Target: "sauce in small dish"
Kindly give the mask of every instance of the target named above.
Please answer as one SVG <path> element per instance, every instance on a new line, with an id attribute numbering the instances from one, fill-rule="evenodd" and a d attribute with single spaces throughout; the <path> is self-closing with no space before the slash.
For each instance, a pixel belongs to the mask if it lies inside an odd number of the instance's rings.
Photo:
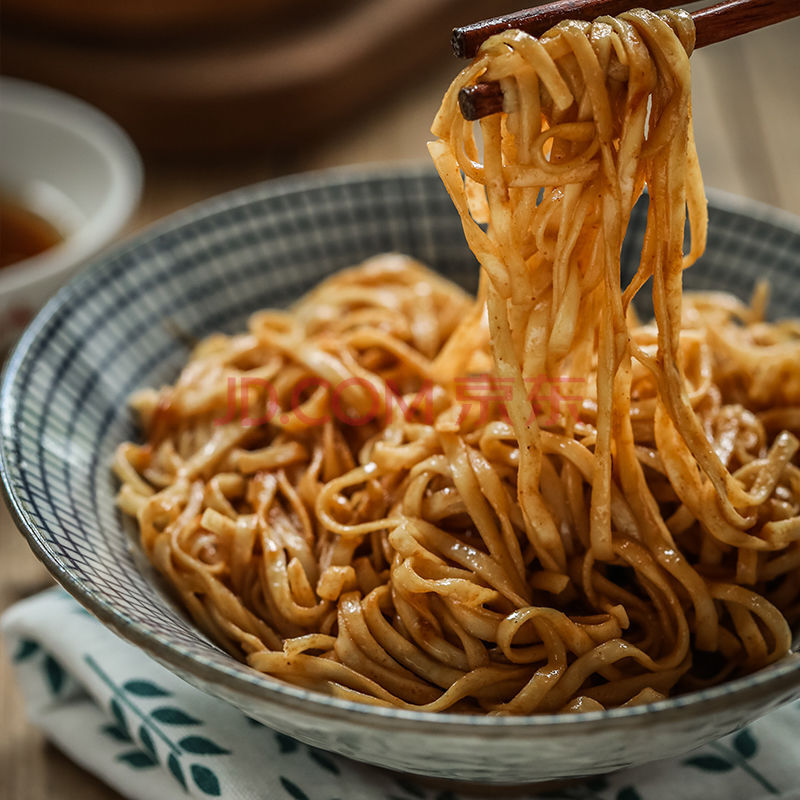
<path id="1" fill-rule="evenodd" d="M 0 268 L 6 267 L 43 252 L 64 240 L 63 236 L 55 226 L 42 217 L 13 201 L 0 197 Z"/>

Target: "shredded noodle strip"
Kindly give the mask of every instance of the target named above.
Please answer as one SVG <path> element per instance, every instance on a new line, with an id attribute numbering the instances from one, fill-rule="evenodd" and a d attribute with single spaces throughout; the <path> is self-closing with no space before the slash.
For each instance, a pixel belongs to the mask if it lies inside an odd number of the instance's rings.
<path id="1" fill-rule="evenodd" d="M 482 270 L 477 300 L 406 256 L 383 255 L 328 279 L 288 310 L 255 313 L 243 335 L 210 337 L 197 346 L 175 384 L 133 396 L 147 441 L 120 445 L 113 466 L 122 483 L 118 503 L 137 522 L 144 551 L 201 628 L 239 659 L 272 676 L 334 696 L 409 709 L 514 714 L 581 711 L 644 703 L 759 669 L 785 655 L 800 612 L 800 322 L 765 322 L 766 290 L 760 286 L 750 307 L 725 293 L 682 295 L 682 272 L 703 252 L 708 218 L 691 128 L 689 61 L 695 33 L 687 13 L 634 11 L 590 23 L 563 22 L 539 39 L 511 30 L 491 38 L 448 90 L 433 127 L 432 155 Z M 480 121 L 479 132 L 458 114 L 457 91 L 484 79 L 502 83 L 506 111 Z M 647 185 L 650 204 L 638 272 L 621 286 L 620 253 L 632 208 Z M 639 323 L 630 303 L 651 277 L 655 321 Z M 692 233 L 689 253 L 682 252 L 687 211 Z"/>

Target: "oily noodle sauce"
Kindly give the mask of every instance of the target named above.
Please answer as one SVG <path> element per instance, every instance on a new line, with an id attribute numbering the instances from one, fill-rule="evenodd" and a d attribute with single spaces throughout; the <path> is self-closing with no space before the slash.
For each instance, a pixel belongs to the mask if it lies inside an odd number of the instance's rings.
<path id="1" fill-rule="evenodd" d="M 53 225 L 38 215 L 6 199 L 0 199 L 0 269 L 38 254 L 61 242 L 63 237 Z"/>

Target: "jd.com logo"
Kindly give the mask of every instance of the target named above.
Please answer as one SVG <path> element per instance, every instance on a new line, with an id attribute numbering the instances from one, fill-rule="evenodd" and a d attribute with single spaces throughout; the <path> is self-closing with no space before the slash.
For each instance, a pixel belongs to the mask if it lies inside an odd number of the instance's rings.
<path id="1" fill-rule="evenodd" d="M 334 384 L 316 376 L 308 376 L 295 383 L 287 409 L 280 404 L 277 390 L 271 381 L 259 377 L 228 377 L 227 390 L 227 406 L 225 416 L 214 420 L 217 426 L 238 420 L 243 427 L 255 427 L 274 421 L 286 425 L 293 416 L 304 426 L 319 426 L 334 420 L 349 426 L 362 426 L 379 420 L 387 424 L 395 417 L 394 409 L 398 408 L 406 421 L 434 424 L 434 383 L 426 379 L 416 393 L 403 394 L 391 381 L 385 383 L 383 391 L 366 378 L 353 377 Z M 481 424 L 487 422 L 493 408 L 501 419 L 509 420 L 506 406 L 514 397 L 515 385 L 513 379 L 499 378 L 489 374 L 475 374 L 455 378 L 455 399 L 461 406 L 459 422 L 475 411 Z M 584 395 L 563 392 L 585 382 L 582 378 L 540 376 L 526 380 L 526 393 L 532 409 L 532 419 L 551 426 L 565 416 L 577 422 Z M 319 392 L 327 392 L 330 402 L 314 403 L 309 400 Z M 317 408 L 324 408 L 325 414 L 313 413 Z"/>

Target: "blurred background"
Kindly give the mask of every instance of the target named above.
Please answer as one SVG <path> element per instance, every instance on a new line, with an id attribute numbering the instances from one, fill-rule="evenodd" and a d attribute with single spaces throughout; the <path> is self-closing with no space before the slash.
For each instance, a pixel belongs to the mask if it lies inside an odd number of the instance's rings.
<path id="1" fill-rule="evenodd" d="M 231 188 L 292 172 L 353 163 L 425 158 L 429 127 L 444 90 L 459 68 L 448 47 L 451 27 L 519 8 L 521 4 L 488 0 L 177 0 L 3 0 L 0 34 L 0 72 L 55 87 L 83 99 L 107 113 L 130 135 L 144 158 L 144 191 L 140 203 L 120 234 L 124 236 L 177 209 Z M 697 52 L 693 58 L 695 133 L 706 183 L 800 214 L 800 19 Z M 107 800 L 118 796 L 57 753 L 27 724 L 5 655 L 0 658 L 0 798 Z M 0 610 L 49 582 L 0 504 Z"/>
<path id="2" fill-rule="evenodd" d="M 0 65 L 2 73 L 44 83 L 83 98 L 111 115 L 132 137 L 146 159 L 146 188 L 138 225 L 194 200 L 231 187 L 291 172 L 343 163 L 424 157 L 429 125 L 445 87 L 459 66 L 449 54 L 449 32 L 453 26 L 520 7 L 504 0 L 255 0 L 104 0 L 3 0 Z M 797 20 L 698 52 L 694 57 L 696 129 L 707 182 L 800 213 L 800 105 L 798 101 L 800 24 Z"/>

